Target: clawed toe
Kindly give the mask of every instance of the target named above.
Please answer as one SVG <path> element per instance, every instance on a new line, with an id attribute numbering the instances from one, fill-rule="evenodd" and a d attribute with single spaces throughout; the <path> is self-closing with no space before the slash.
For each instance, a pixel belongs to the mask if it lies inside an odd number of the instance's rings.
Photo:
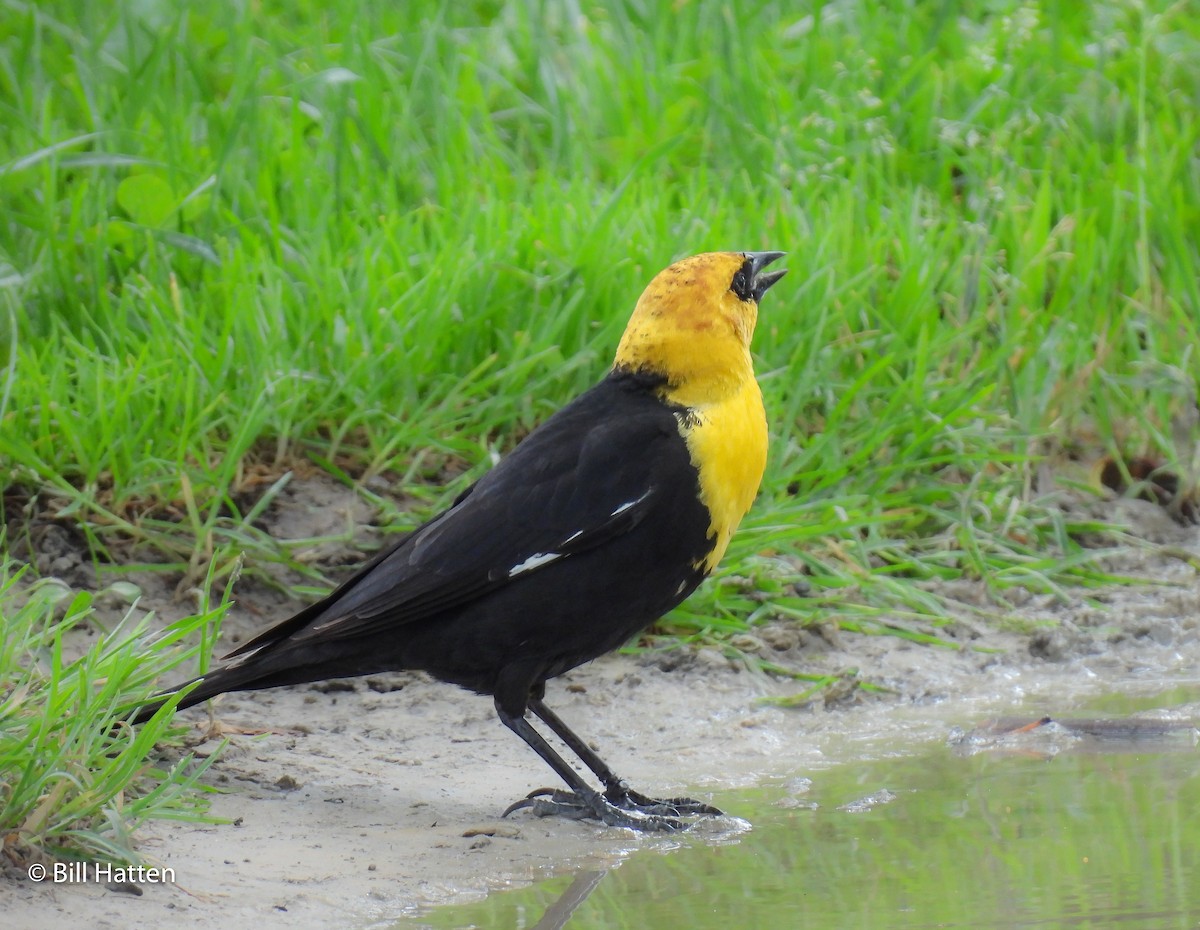
<path id="1" fill-rule="evenodd" d="M 530 792 L 523 798 L 510 805 L 501 815 L 504 819 L 517 810 L 528 809 L 536 812 L 540 805 L 544 813 L 539 813 L 538 816 L 550 816 L 556 814 L 563 816 L 571 816 L 566 812 L 566 808 L 576 808 L 584 813 L 579 816 L 572 816 L 571 819 L 579 819 L 586 814 L 587 808 L 580 803 L 578 797 L 572 792 L 561 789 L 545 787 Z"/>
<path id="2" fill-rule="evenodd" d="M 573 820 L 580 820 L 594 815 L 585 805 L 574 803 L 573 795 L 571 801 L 562 801 L 548 800 L 540 796 L 532 795 L 511 804 L 503 813 L 502 817 L 507 817 L 518 810 L 527 809 L 537 817 L 558 816 Z"/>
<path id="3" fill-rule="evenodd" d="M 652 798 L 630 788 L 622 781 L 614 781 L 609 783 L 603 796 L 615 806 L 623 810 L 668 817 L 709 816 L 724 816 L 724 812 L 713 806 L 688 797 Z"/>
<path id="4" fill-rule="evenodd" d="M 668 809 L 663 806 L 663 812 L 635 807 L 624 809 L 615 805 L 598 793 L 590 791 L 586 794 L 554 789 L 539 789 L 508 807 L 502 816 L 506 817 L 518 810 L 526 809 L 538 817 L 557 816 L 573 820 L 593 819 L 610 826 L 620 827 L 645 832 L 676 832 L 686 828 L 686 824 L 665 813 Z"/>
<path id="5" fill-rule="evenodd" d="M 615 806 L 624 810 L 638 811 L 642 813 L 672 817 L 689 816 L 724 816 L 723 811 L 711 805 L 686 797 L 659 799 L 649 797 L 622 785 L 618 790 L 609 789 L 604 796 Z"/>

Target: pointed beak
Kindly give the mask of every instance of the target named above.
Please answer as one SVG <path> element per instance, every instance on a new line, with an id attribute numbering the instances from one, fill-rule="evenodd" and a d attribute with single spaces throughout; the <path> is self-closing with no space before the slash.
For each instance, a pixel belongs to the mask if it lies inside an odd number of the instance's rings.
<path id="1" fill-rule="evenodd" d="M 775 261 L 785 256 L 786 253 L 778 251 L 765 251 L 761 252 L 745 252 L 741 253 L 751 262 L 752 288 L 755 301 L 759 302 L 766 291 L 787 273 L 786 269 L 777 270 L 772 272 L 762 273 L 764 268 Z"/>

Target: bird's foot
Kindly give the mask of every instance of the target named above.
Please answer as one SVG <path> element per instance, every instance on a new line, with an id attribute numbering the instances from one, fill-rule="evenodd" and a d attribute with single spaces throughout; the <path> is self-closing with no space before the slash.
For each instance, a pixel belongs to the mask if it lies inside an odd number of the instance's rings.
<path id="1" fill-rule="evenodd" d="M 538 790 L 509 806 L 504 813 L 504 817 L 518 810 L 527 809 L 537 816 L 561 816 L 572 820 L 593 819 L 610 826 L 621 827 L 643 832 L 675 832 L 686 829 L 686 824 L 672 816 L 673 808 L 653 799 L 642 798 L 648 805 L 633 804 L 627 807 L 618 806 L 599 793 L 592 791 L 586 793 L 547 788 Z"/>
<path id="2" fill-rule="evenodd" d="M 634 811 L 648 815 L 672 817 L 693 816 L 724 816 L 723 811 L 711 805 L 686 797 L 658 799 L 649 797 L 629 788 L 622 781 L 608 787 L 604 794 L 605 798 L 616 807 L 628 811 Z"/>

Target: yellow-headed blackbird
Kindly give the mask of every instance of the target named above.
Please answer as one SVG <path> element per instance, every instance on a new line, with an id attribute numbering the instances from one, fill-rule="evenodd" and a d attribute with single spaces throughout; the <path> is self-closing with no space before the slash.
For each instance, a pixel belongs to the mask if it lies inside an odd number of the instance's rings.
<path id="1" fill-rule="evenodd" d="M 720 813 L 707 805 L 684 798 L 654 800 L 633 791 L 543 703 L 546 680 L 617 648 L 687 597 L 717 564 L 758 490 L 767 451 L 767 424 L 749 350 L 760 299 L 785 271 L 763 271 L 783 252 L 704 253 L 675 263 L 654 278 L 639 299 L 607 377 L 544 422 L 447 509 L 382 552 L 333 593 L 233 651 L 224 666 L 206 675 L 178 706 L 191 706 L 219 694 L 412 668 L 493 698 L 498 716 L 555 770 L 571 791 L 543 790 L 511 806 L 641 829 L 677 829 L 682 815 Z M 603 794 L 594 790 L 533 728 L 526 711 L 538 716 L 604 784 Z M 143 708 L 134 722 L 150 717 L 156 705 Z"/>

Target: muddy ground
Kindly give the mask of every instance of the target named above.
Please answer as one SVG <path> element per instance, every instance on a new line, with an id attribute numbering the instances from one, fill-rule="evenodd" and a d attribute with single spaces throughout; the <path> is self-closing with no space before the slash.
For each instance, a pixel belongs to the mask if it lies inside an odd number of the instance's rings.
<path id="1" fill-rule="evenodd" d="M 511 801 L 554 780 L 548 768 L 495 720 L 490 701 L 406 672 L 356 681 L 223 697 L 215 711 L 232 742 L 209 774 L 222 793 L 212 803 L 221 825 L 154 824 L 141 831 L 142 847 L 152 863 L 174 869 L 175 884 L 143 884 L 138 895 L 103 885 L 0 880 L 0 912 L 8 928 L 71 926 L 118 928 L 182 924 L 226 929 L 378 926 L 425 908 L 570 869 L 614 862 L 641 848 L 668 850 L 677 842 L 703 842 L 706 836 L 644 837 L 592 824 L 499 815 Z M 944 632 L 959 649 L 921 647 L 896 638 L 768 627 L 741 644 L 797 671 L 842 673 L 850 669 L 892 691 L 872 695 L 850 685 L 801 708 L 765 706 L 761 698 L 795 694 L 804 684 L 765 676 L 710 650 L 605 658 L 552 682 L 546 699 L 633 784 L 651 794 L 718 795 L 731 814 L 739 813 L 735 788 L 800 775 L 818 778 L 822 767 L 912 750 L 991 717 L 1013 713 L 1062 715 L 1106 691 L 1154 693 L 1176 683 L 1200 683 L 1200 586 L 1187 556 L 1200 557 L 1200 531 L 1175 524 L 1154 504 L 1122 501 L 1118 514 L 1147 543 L 1110 560 L 1111 567 L 1154 580 L 1155 585 L 1069 592 L 1065 601 L 1042 595 L 1012 598 L 1009 623 L 963 619 Z M 369 535 L 371 514 L 358 500 L 329 483 L 311 479 L 288 490 L 274 510 L 272 531 L 282 538 L 339 532 L 349 525 Z M 223 632 L 232 643 L 286 615 L 295 605 L 252 579 L 243 586 Z M 44 541 L 41 567 L 78 586 L 96 583 L 69 541 Z M 170 578 L 135 575 L 143 601 L 168 617 L 183 612 Z M 334 564 L 350 554 L 336 542 L 309 556 Z M 959 598 L 985 604 L 984 591 L 960 586 Z M 210 723 L 203 709 L 187 712 L 199 732 Z"/>

